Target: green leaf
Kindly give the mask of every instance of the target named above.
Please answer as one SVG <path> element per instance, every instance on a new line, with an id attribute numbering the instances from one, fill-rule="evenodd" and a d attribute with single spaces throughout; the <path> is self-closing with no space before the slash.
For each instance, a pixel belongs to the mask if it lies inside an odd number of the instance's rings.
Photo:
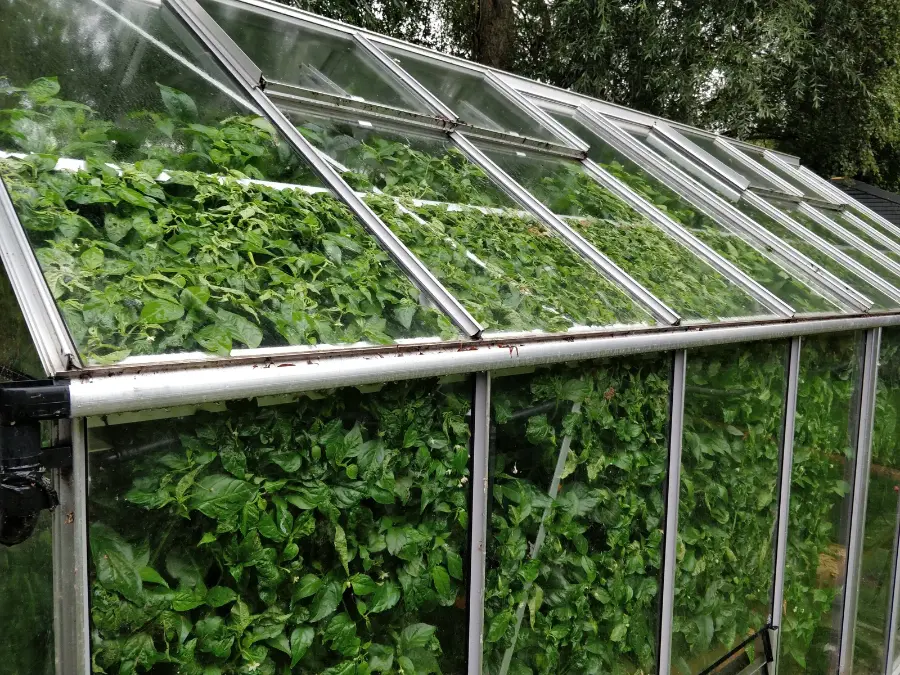
<path id="1" fill-rule="evenodd" d="M 310 621 L 315 622 L 322 620 L 332 614 L 337 608 L 340 602 L 342 596 L 343 590 L 342 584 L 336 581 L 327 581 L 319 590 L 316 594 L 310 608 L 311 616 Z"/>
<path id="2" fill-rule="evenodd" d="M 313 627 L 304 625 L 295 627 L 292 632 L 290 638 L 290 644 L 291 668 L 295 667 L 303 657 L 312 643 L 315 635 L 315 631 Z"/>
<path id="3" fill-rule="evenodd" d="M 221 474 L 216 474 L 204 478 L 193 487 L 186 503 L 190 509 L 199 511 L 208 517 L 220 520 L 235 516 L 239 513 L 243 505 L 255 497 L 256 491 L 246 482 Z"/>
<path id="4" fill-rule="evenodd" d="M 205 603 L 214 608 L 218 608 L 230 603 L 237 599 L 237 595 L 235 591 L 229 588 L 220 586 L 215 586 L 207 591 Z"/>
<path id="5" fill-rule="evenodd" d="M 41 77 L 34 80 L 28 84 L 25 90 L 29 97 L 38 102 L 42 102 L 54 97 L 60 92 L 60 86 L 57 77 Z"/>
<path id="6" fill-rule="evenodd" d="M 444 567 L 438 566 L 432 568 L 431 573 L 435 588 L 440 596 L 445 597 L 445 598 L 452 595 L 452 593 L 449 574 Z"/>
<path id="7" fill-rule="evenodd" d="M 337 652 L 346 657 L 354 656 L 359 652 L 361 641 L 357 636 L 356 626 L 352 619 L 344 612 L 333 617 L 329 622 L 322 636 L 323 642 L 330 643 L 332 649 Z"/>
<path id="8" fill-rule="evenodd" d="M 189 122 L 197 119 L 198 115 L 197 106 L 191 97 L 184 93 L 176 89 L 157 83 L 161 96 L 163 104 L 171 117 L 183 122 Z"/>
<path id="9" fill-rule="evenodd" d="M 105 256 L 102 250 L 96 247 L 92 247 L 81 253 L 80 260 L 86 269 L 97 269 L 102 267 L 105 257 Z"/>
<path id="10" fill-rule="evenodd" d="M 513 617 L 511 611 L 506 610 L 495 615 L 490 621 L 488 629 L 485 636 L 485 641 L 491 643 L 499 641 L 506 633 L 512 621 Z"/>
<path id="11" fill-rule="evenodd" d="M 100 523 L 92 523 L 90 529 L 90 544 L 93 563 L 99 583 L 108 590 L 115 591 L 133 602 L 139 603 L 142 593 L 142 582 L 139 570 L 135 565 L 133 550 L 115 531 Z"/>
<path id="12" fill-rule="evenodd" d="M 345 572 L 345 573 L 349 575 L 349 567 L 348 565 L 350 558 L 347 547 L 347 542 L 345 533 L 343 529 L 340 525 L 335 524 L 334 545 Z"/>
<path id="13" fill-rule="evenodd" d="M 613 642 L 622 642 L 625 638 L 627 631 L 628 627 L 626 623 L 621 622 L 616 624 L 610 634 L 610 640 Z"/>
<path id="14" fill-rule="evenodd" d="M 228 356 L 232 348 L 232 339 L 227 330 L 217 324 L 211 324 L 204 327 L 195 333 L 194 337 L 199 345 L 208 351 L 221 356 Z"/>
<path id="15" fill-rule="evenodd" d="M 154 299 L 144 304 L 141 313 L 141 321 L 152 324 L 162 324 L 178 320 L 184 316 L 184 309 L 180 304 L 160 299 Z"/>
<path id="16" fill-rule="evenodd" d="M 243 343 L 247 348 L 254 349 L 258 347 L 262 341 L 262 332 L 259 327 L 243 317 L 237 314 L 221 309 L 217 313 L 218 321 L 217 325 L 223 329 L 230 336 L 232 340 Z"/>
<path id="17" fill-rule="evenodd" d="M 369 613 L 378 613 L 386 611 L 394 607 L 400 601 L 400 590 L 394 582 L 388 580 L 381 584 L 372 596 L 368 609 Z"/>
<path id="18" fill-rule="evenodd" d="M 374 593 L 378 590 L 379 586 L 371 577 L 365 574 L 355 574 L 350 579 L 353 591 L 356 595 L 364 596 Z"/>
<path id="19" fill-rule="evenodd" d="M 405 627 L 401 633 L 400 640 L 401 649 L 405 652 L 413 649 L 427 646 L 435 634 L 436 627 L 428 624 L 418 623 Z"/>

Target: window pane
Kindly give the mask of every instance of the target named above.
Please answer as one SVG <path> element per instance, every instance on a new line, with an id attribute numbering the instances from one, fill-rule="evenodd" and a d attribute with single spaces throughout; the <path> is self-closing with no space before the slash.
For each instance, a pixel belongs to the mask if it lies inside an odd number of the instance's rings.
<path id="1" fill-rule="evenodd" d="M 492 384 L 492 500 L 485 609 L 485 674 L 528 673 L 547 675 L 559 673 L 635 673 L 653 671 L 657 652 L 660 557 L 663 510 L 663 486 L 667 463 L 670 355 L 658 354 L 652 356 L 541 369 L 531 374 L 495 378 Z"/>
<path id="2" fill-rule="evenodd" d="M 223 0 L 200 0 L 200 3 L 261 70 L 266 78 L 318 92 L 425 113 L 429 110 L 389 72 L 359 47 L 350 34 L 315 26 L 275 12 Z"/>
<path id="3" fill-rule="evenodd" d="M 869 473 L 860 587 L 855 636 L 853 672 L 859 675 L 880 675 L 885 672 L 884 661 L 887 644 L 887 627 L 890 597 L 893 584 L 893 551 L 898 532 L 898 486 L 900 475 L 900 429 L 897 424 L 900 419 L 900 352 L 900 332 L 895 328 L 886 328 L 882 333 L 871 462 Z"/>
<path id="4" fill-rule="evenodd" d="M 785 593 L 780 670 L 787 674 L 825 675 L 836 671 L 839 642 L 852 478 L 855 452 L 853 442 L 857 427 L 860 348 L 860 334 L 844 333 L 803 339 L 796 420 L 786 567 Z"/>
<path id="5" fill-rule="evenodd" d="M 334 122 L 292 113 L 293 120 L 313 143 L 342 165 L 345 179 L 356 189 L 366 194 L 367 202 L 488 331 L 565 331 L 576 328 L 653 322 L 650 316 L 537 220 L 514 206 L 512 200 L 492 185 L 484 172 L 469 161 L 444 135 L 430 136 L 402 133 L 355 122 Z"/>
<path id="6" fill-rule="evenodd" d="M 794 175 L 768 159 L 761 152 L 757 153 L 743 148 L 734 144 L 733 146 L 749 158 L 761 164 L 768 170 L 776 175 L 782 180 L 788 183 L 803 195 L 815 199 L 831 202 L 835 201 L 833 197 L 826 193 L 822 193 L 809 187 Z"/>
<path id="7" fill-rule="evenodd" d="M 3 16 L 30 38 L 0 43 L 0 63 L 7 51 L 17 55 L 17 70 L 10 72 L 0 97 L 0 149 L 43 154 L 0 159 L 0 167 L 55 298 L 86 361 L 93 363 L 116 362 L 124 357 L 198 351 L 227 355 L 231 348 L 352 342 L 387 343 L 403 338 L 456 335 L 448 320 L 422 305 L 419 292 L 341 203 L 319 187 L 306 162 L 297 157 L 269 124 L 185 60 L 179 60 L 152 40 L 179 44 L 158 9 L 136 1 L 122 8 L 155 38 L 142 35 L 94 2 L 79 0 L 64 5 L 39 0 L 40 18 L 54 29 L 35 30 L 36 5 L 0 0 Z M 305 189 L 283 189 L 247 179 L 303 184 Z"/>
<path id="8" fill-rule="evenodd" d="M 825 227 L 803 212 L 799 208 L 777 200 L 769 200 L 771 204 L 785 213 L 809 230 L 830 243 L 847 255 L 862 264 L 872 272 L 890 284 L 900 288 L 900 276 L 874 260 L 867 254 L 860 250 L 830 229 Z M 898 303 L 882 296 L 877 301 L 889 307 L 896 307 Z M 825 217 L 831 217 L 831 212 L 827 215 L 823 212 L 819 212 Z"/>
<path id="9" fill-rule="evenodd" d="M 849 207 L 850 212 L 851 212 L 859 218 L 864 221 L 877 231 L 895 241 L 897 241 L 897 234 L 894 232 L 886 228 L 883 224 L 860 209 L 851 204 Z"/>
<path id="10" fill-rule="evenodd" d="M 92 428 L 90 435 L 90 525 L 93 659 L 107 673 L 119 673 L 135 660 L 141 671 L 159 663 L 151 672 L 169 672 L 163 661 L 179 663 L 185 672 L 286 673 L 355 672 L 355 663 L 367 664 L 375 671 L 463 673 L 466 641 L 465 578 L 468 485 L 470 382 L 442 383 L 432 380 L 386 385 L 377 391 L 348 388 L 324 395 L 299 396 L 290 404 L 271 406 L 261 400 L 217 405 L 215 411 L 171 420 Z"/>
<path id="11" fill-rule="evenodd" d="M 694 133 L 680 129 L 678 132 L 727 167 L 750 182 L 751 186 L 782 192 L 781 188 L 767 178 L 760 172 L 749 167 L 719 146 L 714 139 L 702 134 Z"/>
<path id="12" fill-rule="evenodd" d="M 697 209 L 686 207 L 681 197 L 661 182 L 640 170 L 632 171 L 627 159 L 619 159 L 614 155 L 608 155 L 608 161 L 614 169 L 616 161 L 620 161 L 623 168 L 611 171 L 637 192 L 665 211 L 718 253 L 730 261 L 772 293 L 795 308 L 799 313 L 832 312 L 839 310 L 836 306 L 821 296 L 746 241 L 736 232 L 730 231 Z M 631 131 L 633 137 L 642 143 L 644 152 L 649 153 L 657 152 L 644 143 L 646 132 Z"/>
<path id="13" fill-rule="evenodd" d="M 405 71 L 433 94 L 456 114 L 460 120 L 470 125 L 496 131 L 557 143 L 562 143 L 555 134 L 525 111 L 488 81 L 483 74 L 475 70 L 452 66 L 433 59 L 380 43 L 380 48 L 402 67 Z"/>
<path id="14" fill-rule="evenodd" d="M 769 313 L 740 289 L 674 241 L 658 228 L 594 180 L 575 162 L 544 158 L 519 152 L 515 154 L 498 152 L 487 153 L 510 175 L 611 259 L 676 311 L 691 319 L 711 319 L 765 314 Z M 724 233 L 718 225 L 709 220 L 713 231 L 697 235 L 717 249 L 711 242 L 734 239 L 730 233 Z M 775 267 L 747 246 L 741 254 L 764 266 Z M 828 307 L 826 301 L 797 286 L 797 290 L 824 307 Z M 628 181 L 618 170 L 613 172 L 628 184 L 645 183 L 639 174 Z M 684 214 L 691 219 L 687 227 L 697 223 L 698 213 L 691 210 Z M 669 211 L 658 195 L 643 195 Z M 738 241 L 728 248 L 741 247 L 743 242 Z"/>
<path id="15" fill-rule="evenodd" d="M 782 225 L 762 211 L 741 198 L 735 206 L 767 230 L 852 287 L 866 296 L 875 303 L 875 308 L 884 309 L 894 307 L 898 304 L 873 286 L 837 262 L 824 252 Z M 772 205 L 780 209 L 797 222 L 818 234 L 828 241 L 834 243 L 834 236 L 798 210 L 794 204 L 766 198 Z M 837 247 L 842 249 L 846 246 L 838 239 Z M 876 264 L 866 258 L 866 266 Z"/>
<path id="16" fill-rule="evenodd" d="M 777 489 L 787 353 L 787 344 L 780 342 L 697 350 L 688 353 L 674 613 L 673 670 L 684 675 L 701 672 L 745 639 L 767 625 L 770 609 L 770 592 L 773 579 L 773 535 L 777 512 Z"/>
<path id="17" fill-rule="evenodd" d="M 843 228 L 856 236 L 895 262 L 900 261 L 900 255 L 892 251 L 882 243 L 878 241 L 869 233 L 863 228 L 844 216 L 842 212 L 835 211 L 831 210 L 817 209 L 817 211 L 835 222 Z"/>
<path id="18" fill-rule="evenodd" d="M 21 543 L 11 547 L 0 544 L 0 661 L 3 665 L 3 672 L 9 675 L 53 675 L 55 668 L 54 662 L 52 544 L 49 511 L 40 514 L 33 536 Z M 2 263 L 0 262 L 0 349 L 0 383 L 25 380 L 42 377 L 44 373 Z"/>

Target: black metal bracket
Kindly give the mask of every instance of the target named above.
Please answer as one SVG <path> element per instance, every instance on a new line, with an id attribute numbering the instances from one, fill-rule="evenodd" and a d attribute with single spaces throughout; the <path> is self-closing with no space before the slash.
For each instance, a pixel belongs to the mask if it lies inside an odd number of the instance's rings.
<path id="1" fill-rule="evenodd" d="M 45 475 L 47 468 L 63 468 L 72 466 L 72 446 L 42 447 L 41 420 L 68 419 L 71 410 L 68 385 L 48 380 L 29 381 L 0 384 L 0 544 L 8 546 L 20 543 L 31 535 L 37 522 L 40 511 L 54 508 L 59 504 L 58 496 Z"/>

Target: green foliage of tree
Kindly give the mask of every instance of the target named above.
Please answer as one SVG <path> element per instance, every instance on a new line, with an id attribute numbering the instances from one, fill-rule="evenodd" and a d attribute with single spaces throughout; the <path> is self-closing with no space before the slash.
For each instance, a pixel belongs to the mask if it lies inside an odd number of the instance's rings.
<path id="1" fill-rule="evenodd" d="M 277 407 L 261 407 L 252 402 L 230 404 L 227 411 L 174 420 L 165 431 L 153 423 L 134 425 L 111 432 L 111 443 L 130 457 L 117 462 L 117 453 L 99 453 L 92 462 L 91 574 L 94 672 L 111 674 L 151 673 L 281 675 L 288 673 L 425 675 L 462 672 L 465 652 L 464 565 L 468 520 L 469 402 L 467 386 L 423 381 L 391 385 L 367 395 L 351 388 Z"/>

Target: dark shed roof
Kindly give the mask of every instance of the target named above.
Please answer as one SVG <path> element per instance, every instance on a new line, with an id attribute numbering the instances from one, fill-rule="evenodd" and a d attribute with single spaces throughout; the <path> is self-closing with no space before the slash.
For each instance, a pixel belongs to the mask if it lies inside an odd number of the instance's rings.
<path id="1" fill-rule="evenodd" d="M 857 200 L 884 218 L 895 224 L 900 226 L 900 194 L 890 192 L 857 180 L 842 178 L 833 178 L 832 183 L 853 198 Z"/>

